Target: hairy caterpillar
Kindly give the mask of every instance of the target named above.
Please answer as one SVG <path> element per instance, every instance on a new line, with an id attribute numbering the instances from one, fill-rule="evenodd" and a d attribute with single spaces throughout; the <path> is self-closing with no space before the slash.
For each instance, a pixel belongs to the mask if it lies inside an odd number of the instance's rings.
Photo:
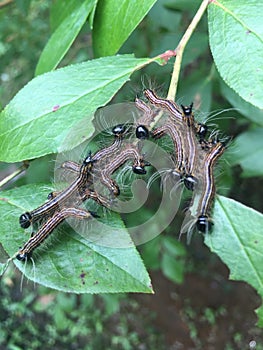
<path id="1" fill-rule="evenodd" d="M 75 207 L 88 199 L 92 199 L 102 206 L 111 207 L 111 197 L 117 197 L 120 193 L 119 185 L 111 176 L 129 160 L 133 161 L 131 169 L 136 174 L 142 175 L 146 174 L 145 167 L 151 165 L 144 160 L 142 151 L 143 141 L 151 137 L 155 140 L 166 135 L 171 138 L 173 145 L 172 157 L 174 161 L 173 168 L 169 170 L 176 178 L 183 182 L 186 188 L 192 191 L 193 199 L 189 210 L 194 214 L 194 225 L 199 232 L 206 233 L 212 228 L 212 220 L 210 214 L 215 193 L 215 185 L 213 172 L 216 161 L 223 154 L 225 147 L 223 142 L 212 140 L 206 140 L 207 128 L 205 124 L 196 122 L 192 110 L 192 103 L 189 107 L 183 106 L 179 107 L 175 102 L 160 98 L 151 90 L 145 90 L 144 94 L 149 103 L 136 98 L 135 105 L 140 112 L 140 118 L 134 120 L 133 125 L 119 124 L 112 128 L 112 133 L 114 137 L 112 144 L 97 151 L 93 155 L 89 154 L 81 164 L 71 161 L 64 162 L 61 167 L 76 175 L 75 179 L 65 190 L 50 193 L 48 197 L 49 201 L 32 211 L 21 215 L 19 221 L 22 228 L 27 228 L 33 223 L 43 220 L 47 220 L 39 229 L 17 253 L 17 258 L 24 261 L 36 247 L 40 245 L 51 232 L 64 220 L 69 217 L 82 218 L 90 218 L 96 215 Z M 109 199 L 101 192 L 101 188 L 109 191 Z"/>
<path id="2" fill-rule="evenodd" d="M 206 233 L 210 231 L 213 223 L 210 217 L 210 213 L 214 198 L 215 194 L 215 182 L 213 173 L 215 164 L 218 159 L 223 153 L 225 149 L 225 144 L 222 142 L 215 142 L 210 149 L 206 154 L 203 160 L 202 164 L 199 165 L 203 167 L 203 178 L 202 185 L 196 190 L 199 198 L 195 216 L 197 216 L 196 226 L 199 231 L 203 233 Z"/>
<path id="3" fill-rule="evenodd" d="M 73 208 L 64 208 L 57 212 L 45 222 L 37 232 L 36 234 L 32 234 L 31 238 L 26 242 L 22 248 L 20 248 L 16 255 L 16 258 L 23 261 L 30 257 L 34 249 L 36 249 L 52 232 L 62 221 L 69 217 L 74 217 L 78 219 L 89 219 L 96 215 L 90 212 L 81 209 Z"/>
<path id="4" fill-rule="evenodd" d="M 156 96 L 154 92 L 150 90 L 146 90 L 145 95 L 152 105 L 156 107 L 161 107 L 164 121 L 162 120 L 161 126 L 157 127 L 152 133 L 155 138 L 159 138 L 165 135 L 169 135 L 173 142 L 176 162 L 176 168 L 172 170 L 173 175 L 179 176 L 183 181 L 187 189 L 193 190 L 197 180 L 193 175 L 195 159 L 197 155 L 198 146 L 198 142 L 196 135 L 202 133 L 202 139 L 204 136 L 204 127 L 201 131 L 201 127 L 196 123 L 192 111 L 192 105 L 189 107 L 182 106 L 182 110 L 173 101 L 162 99 Z"/>
<path id="5" fill-rule="evenodd" d="M 74 181 L 64 190 L 60 192 L 53 192 L 48 195 L 49 201 L 32 211 L 22 214 L 19 219 L 21 228 L 27 228 L 32 224 L 43 219 L 48 219 L 18 252 L 15 256 L 20 260 L 26 260 L 32 251 L 41 244 L 58 225 L 68 217 L 83 218 L 88 218 L 96 216 L 94 213 L 73 207 L 71 205 L 77 205 L 90 198 L 94 200 L 101 205 L 107 206 L 107 199 L 94 191 L 92 187 L 94 183 L 94 178 L 99 177 L 100 181 L 116 196 L 120 193 L 118 186 L 109 176 L 118 168 L 129 159 L 134 159 L 133 170 L 135 174 L 145 174 L 145 164 L 141 155 L 140 155 L 138 147 L 131 144 L 122 149 L 121 147 L 122 141 L 126 128 L 124 125 L 116 125 L 112 131 L 115 138 L 112 145 L 95 153 L 94 158 L 90 154 L 86 157 L 81 165 L 71 161 L 64 163 L 63 166 L 78 175 Z M 110 164 L 106 161 L 110 158 Z"/>
<path id="6" fill-rule="evenodd" d="M 87 178 L 90 174 L 90 170 L 91 170 L 93 162 L 90 155 L 86 157 L 79 171 L 79 175 L 76 180 L 71 183 L 69 187 L 60 193 L 55 196 L 46 203 L 41 206 L 30 212 L 27 212 L 21 215 L 19 219 L 20 226 L 23 228 L 28 228 L 31 224 L 40 220 L 43 218 L 52 216 L 54 212 L 59 210 L 59 207 L 64 205 L 68 200 L 74 196 L 79 194 L 82 190 L 82 189 L 86 184 Z"/>
<path id="7" fill-rule="evenodd" d="M 145 90 L 144 94 L 152 105 L 162 109 L 162 114 L 165 115 L 164 122 L 152 132 L 153 136 L 157 138 L 167 135 L 172 139 L 174 146 L 174 157 L 176 160 L 176 169 L 171 169 L 173 174 L 182 178 L 186 188 L 194 192 L 192 196 L 200 198 L 199 199 L 195 215 L 196 219 L 195 223 L 197 230 L 203 233 L 207 233 L 212 228 L 212 221 L 209 217 L 215 193 L 215 182 L 213 172 L 216 161 L 223 153 L 225 149 L 225 143 L 208 140 L 205 139 L 208 127 L 202 123 L 197 123 L 192 112 L 192 104 L 188 107 L 183 106 L 179 107 L 175 102 L 159 98 L 152 90 Z M 144 107 L 148 116 L 153 113 Z"/>
<path id="8" fill-rule="evenodd" d="M 59 207 L 61 207 L 70 199 L 74 196 L 82 196 L 83 190 L 88 183 L 92 183 L 91 179 L 91 175 L 90 171 L 93 165 L 98 159 L 105 158 L 109 156 L 114 152 L 118 150 L 123 138 L 126 128 L 122 125 L 116 125 L 112 131 L 115 137 L 113 144 L 106 149 L 101 150 L 97 152 L 93 159 L 90 154 L 86 157 L 81 166 L 73 162 L 66 162 L 68 163 L 63 165 L 68 169 L 78 174 L 78 176 L 69 186 L 69 187 L 59 193 L 50 193 L 48 197 L 49 201 L 45 203 L 31 212 L 27 212 L 21 215 L 19 221 L 21 228 L 27 228 L 33 223 L 45 218 L 52 216 L 55 211 L 59 210 Z"/>

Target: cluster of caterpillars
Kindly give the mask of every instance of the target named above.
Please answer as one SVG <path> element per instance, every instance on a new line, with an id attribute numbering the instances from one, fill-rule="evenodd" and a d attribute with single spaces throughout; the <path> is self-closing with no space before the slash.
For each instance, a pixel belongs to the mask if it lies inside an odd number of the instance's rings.
<path id="1" fill-rule="evenodd" d="M 70 160 L 62 164 L 62 168 L 75 174 L 75 179 L 67 188 L 59 192 L 53 192 L 48 195 L 48 201 L 32 211 L 22 214 L 19 220 L 21 227 L 25 229 L 36 223 L 41 223 L 39 228 L 16 254 L 16 258 L 23 261 L 30 257 L 34 249 L 38 247 L 61 222 L 70 217 L 78 219 L 91 219 L 97 216 L 94 212 L 80 208 L 80 204 L 91 198 L 101 206 L 110 207 L 112 198 L 119 196 L 120 189 L 117 183 L 111 176 L 128 161 L 132 161 L 132 171 L 136 174 L 142 175 L 146 174 L 146 167 L 151 165 L 144 158 L 142 151 L 143 141 L 148 138 L 157 139 L 167 135 L 172 139 L 173 146 L 174 169 L 169 169 L 176 182 L 181 181 L 188 190 L 193 191 L 193 198 L 191 206 L 197 198 L 194 208 L 195 226 L 198 231 L 206 234 L 211 228 L 213 223 L 210 217 L 210 213 L 215 193 L 215 184 L 213 172 L 215 163 L 225 150 L 225 145 L 215 137 L 206 138 L 207 128 L 205 124 L 197 123 L 192 112 L 192 107 L 178 106 L 175 102 L 157 97 L 152 90 L 147 89 L 143 92 L 148 102 L 146 103 L 136 97 L 135 104 L 142 115 L 131 128 L 124 124 L 116 125 L 112 130 L 114 140 L 111 145 L 98 151 L 93 154 L 89 153 L 80 165 Z M 99 181 L 103 187 L 108 189 L 110 196 L 100 193 L 94 183 Z M 131 130 L 135 134 L 137 142 L 124 142 Z"/>

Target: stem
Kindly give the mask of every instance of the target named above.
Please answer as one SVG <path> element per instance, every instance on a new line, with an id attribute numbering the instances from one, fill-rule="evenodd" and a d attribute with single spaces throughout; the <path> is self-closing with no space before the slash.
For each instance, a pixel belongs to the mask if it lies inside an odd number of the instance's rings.
<path id="1" fill-rule="evenodd" d="M 172 76 L 168 93 L 167 98 L 167 99 L 174 100 L 176 95 L 179 77 L 180 73 L 182 58 L 184 51 L 185 47 L 193 33 L 197 25 L 205 12 L 208 5 L 211 1 L 212 0 L 203 0 L 201 4 L 192 21 L 184 34 L 175 51 L 176 51 L 176 59 L 174 65 Z"/>
<path id="2" fill-rule="evenodd" d="M 22 166 L 21 166 L 12 173 L 4 178 L 4 179 L 0 181 L 0 188 L 6 184 L 14 178 L 21 173 L 26 169 L 28 168 L 29 164 L 29 162 L 25 161 L 24 161 Z"/>
<path id="3" fill-rule="evenodd" d="M 4 0 L 0 2 L 0 8 L 1 8 L 8 5 L 14 1 L 12 0 Z"/>

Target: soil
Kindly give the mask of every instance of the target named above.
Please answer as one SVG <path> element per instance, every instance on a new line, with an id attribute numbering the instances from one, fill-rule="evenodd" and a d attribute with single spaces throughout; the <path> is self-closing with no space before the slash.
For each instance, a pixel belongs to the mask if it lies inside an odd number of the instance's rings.
<path id="1" fill-rule="evenodd" d="M 228 281 L 228 268 L 217 258 L 216 262 L 207 266 L 209 272 L 205 274 L 195 272 L 186 274 L 183 285 L 176 285 L 168 280 L 159 272 L 155 272 L 151 274 L 152 281 L 156 295 L 137 295 L 135 297 L 146 313 L 154 312 L 156 316 L 154 321 L 156 329 L 164 336 L 168 350 L 174 350 L 178 349 L 189 350 L 203 349 L 207 350 L 238 349 L 256 349 L 258 350 L 263 348 L 263 332 L 261 328 L 256 327 L 257 318 L 254 310 L 259 307 L 261 302 L 256 292 L 248 285 L 242 282 Z"/>

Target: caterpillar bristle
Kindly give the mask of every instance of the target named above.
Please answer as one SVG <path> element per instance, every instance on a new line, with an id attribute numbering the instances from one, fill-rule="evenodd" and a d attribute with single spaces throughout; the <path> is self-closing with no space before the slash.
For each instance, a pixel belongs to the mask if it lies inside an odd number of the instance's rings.
<path id="1" fill-rule="evenodd" d="M 130 185 L 133 179 L 144 178 L 151 164 L 157 169 L 149 178 L 147 184 L 147 190 L 159 179 L 161 190 L 171 202 L 180 200 L 183 187 L 187 188 L 192 197 L 180 235 L 186 233 L 188 244 L 195 230 L 207 234 L 212 229 L 213 223 L 211 215 L 215 193 L 215 180 L 214 169 L 215 165 L 232 139 L 224 135 L 209 121 L 214 121 L 221 114 L 232 109 L 217 112 L 206 118 L 205 122 L 201 122 L 194 116 L 192 103 L 188 106 L 178 105 L 173 101 L 158 97 L 155 91 L 151 89 L 144 89 L 144 101 L 136 97 L 134 104 L 127 104 L 120 106 L 106 107 L 97 111 L 94 124 L 97 129 L 95 140 L 99 146 L 99 150 L 91 152 L 89 147 L 83 148 L 81 159 L 73 160 L 64 160 L 58 168 L 61 172 L 60 181 L 70 179 L 68 186 L 50 193 L 47 202 L 30 212 L 26 212 L 20 216 L 20 227 L 27 228 L 31 225 L 39 225 L 36 234 L 27 241 L 17 254 L 17 259 L 27 261 L 33 252 L 60 223 L 68 218 L 81 221 L 81 226 L 85 226 L 85 219 L 90 219 L 91 224 L 96 218 L 101 219 L 101 212 L 97 214 L 96 207 L 102 210 L 103 217 L 113 210 L 119 197 L 123 200 L 132 199 Z M 147 143 L 149 139 L 159 139 L 168 138 L 172 141 L 168 146 L 171 152 L 161 156 L 154 154 L 158 147 L 156 143 L 151 145 L 151 152 Z M 156 162 L 157 157 L 169 159 L 169 166 Z M 75 152 L 79 159 L 78 148 Z M 178 208 L 178 201 L 173 205 Z M 82 209 L 82 204 L 87 209 Z M 158 164 L 157 168 L 154 163 Z"/>

